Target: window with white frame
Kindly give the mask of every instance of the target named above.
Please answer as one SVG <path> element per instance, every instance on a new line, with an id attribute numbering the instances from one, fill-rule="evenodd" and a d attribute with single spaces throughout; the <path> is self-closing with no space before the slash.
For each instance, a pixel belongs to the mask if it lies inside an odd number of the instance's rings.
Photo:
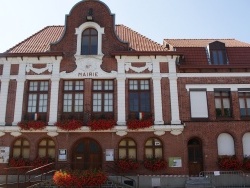
<path id="1" fill-rule="evenodd" d="M 221 156 L 226 155 L 231 156 L 235 155 L 235 151 L 234 140 L 232 136 L 230 134 L 226 133 L 222 133 L 218 136 L 217 141 L 218 151 L 218 155 Z"/>
<path id="2" fill-rule="evenodd" d="M 207 99 L 207 95 L 205 90 L 190 90 L 190 97 L 191 113 L 191 117 L 194 118 L 208 118 L 208 114 Z"/>
<path id="3" fill-rule="evenodd" d="M 114 81 L 112 80 L 93 80 L 93 84 L 92 87 L 93 91 L 92 104 L 92 109 L 93 113 L 99 113 L 103 114 L 108 113 L 113 113 L 114 108 L 113 104 L 114 96 Z"/>
<path id="4" fill-rule="evenodd" d="M 243 147 L 243 153 L 244 157 L 249 157 L 250 155 L 250 132 L 248 132 L 244 134 L 242 139 Z"/>
<path id="5" fill-rule="evenodd" d="M 240 113 L 241 117 L 250 117 L 250 91 L 240 91 L 240 89 L 238 93 L 239 101 Z"/>
<path id="6" fill-rule="evenodd" d="M 81 52 L 81 55 L 97 55 L 98 51 L 98 33 L 96 29 L 92 28 L 87 28 L 89 29 L 85 29 L 82 34 Z"/>
<path id="7" fill-rule="evenodd" d="M 215 89 L 214 93 L 215 103 L 216 113 L 216 117 L 230 117 L 232 116 L 231 109 L 231 104 L 230 90 L 228 89 L 225 90 Z"/>

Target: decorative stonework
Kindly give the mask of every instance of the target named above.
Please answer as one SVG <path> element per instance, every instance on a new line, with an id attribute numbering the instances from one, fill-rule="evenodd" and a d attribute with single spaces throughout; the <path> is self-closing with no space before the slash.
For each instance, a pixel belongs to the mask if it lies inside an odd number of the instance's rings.
<path id="1" fill-rule="evenodd" d="M 0 130 L 0 137 L 4 136 L 5 134 L 5 132 L 1 132 Z"/>
<path id="2" fill-rule="evenodd" d="M 23 134 L 20 132 L 16 132 L 18 131 L 14 132 L 11 132 L 10 135 L 14 136 L 12 137 L 17 137 Z"/>
<path id="3" fill-rule="evenodd" d="M 118 131 L 115 133 L 119 136 L 123 136 L 127 135 L 127 132 L 125 131 Z"/>
<path id="4" fill-rule="evenodd" d="M 118 74 L 117 73 L 116 71 L 111 71 L 111 73 L 108 73 L 104 71 L 101 69 L 102 59 L 103 56 L 101 55 L 85 56 L 81 56 L 75 55 L 77 68 L 72 72 L 68 73 L 66 73 L 66 71 L 61 72 L 60 75 L 61 78 L 88 78 L 107 77 L 114 77 Z"/>
<path id="5" fill-rule="evenodd" d="M 138 73 L 140 73 L 146 70 L 147 68 L 150 72 L 151 71 L 153 70 L 153 66 L 151 62 L 147 62 L 145 66 L 143 67 L 136 67 L 132 66 L 132 63 L 125 63 L 125 70 L 128 71 L 130 70 L 128 69 L 130 69 Z"/>
<path id="6" fill-rule="evenodd" d="M 45 68 L 39 68 L 41 69 L 37 68 L 35 68 L 34 69 L 33 64 L 29 63 L 30 64 L 27 64 L 26 68 L 26 72 L 30 72 L 30 70 L 37 74 L 40 74 L 46 71 L 47 70 L 49 71 L 47 72 L 52 72 L 53 65 L 51 64 L 53 63 L 48 63 Z"/>

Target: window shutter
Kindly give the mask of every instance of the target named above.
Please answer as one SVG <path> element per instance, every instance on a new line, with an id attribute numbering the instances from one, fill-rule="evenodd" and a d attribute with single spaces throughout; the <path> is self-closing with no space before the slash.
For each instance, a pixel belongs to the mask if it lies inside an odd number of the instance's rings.
<path id="1" fill-rule="evenodd" d="M 208 118 L 207 98 L 206 92 L 207 91 L 190 91 L 190 95 L 191 111 L 191 117 L 194 118 Z"/>

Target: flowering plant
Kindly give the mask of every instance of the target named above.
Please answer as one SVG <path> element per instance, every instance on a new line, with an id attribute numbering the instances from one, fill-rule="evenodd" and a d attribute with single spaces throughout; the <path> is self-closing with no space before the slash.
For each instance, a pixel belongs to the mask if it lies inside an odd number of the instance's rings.
<path id="1" fill-rule="evenodd" d="M 135 160 L 131 159 L 119 159 L 116 163 L 117 167 L 120 169 L 122 170 L 120 171 L 126 172 L 131 170 L 135 170 L 139 168 L 140 163 Z"/>
<path id="2" fill-rule="evenodd" d="M 152 171 L 157 171 L 162 170 L 167 168 L 167 161 L 161 158 L 147 158 L 146 160 L 145 158 L 143 165 L 144 163 L 144 167 Z"/>
<path id="3" fill-rule="evenodd" d="M 242 164 L 237 157 L 233 156 L 220 156 L 218 159 L 218 164 L 221 169 L 226 170 L 237 170 L 241 169 L 242 165 Z"/>
<path id="4" fill-rule="evenodd" d="M 14 158 L 10 158 L 9 161 L 8 166 L 11 167 L 19 167 L 28 166 L 30 165 L 30 161 L 31 160 L 22 158 L 16 157 L 12 157 Z"/>
<path id="5" fill-rule="evenodd" d="M 30 121 L 24 121 L 18 122 L 17 126 L 18 126 L 23 130 L 28 130 L 32 129 L 36 130 L 40 130 L 47 126 L 47 123 L 42 121 L 37 121 L 34 120 Z"/>
<path id="6" fill-rule="evenodd" d="M 249 157 L 245 157 L 243 160 L 243 167 L 244 169 L 249 171 L 250 169 L 250 158 Z"/>
<path id="7" fill-rule="evenodd" d="M 82 127 L 80 126 L 83 126 L 83 121 L 72 119 L 70 120 L 64 120 L 56 122 L 55 125 L 56 126 L 62 129 L 63 130 L 70 131 L 72 130 L 76 130 Z"/>
<path id="8" fill-rule="evenodd" d="M 107 176 L 103 171 L 99 170 L 86 170 L 82 171 L 75 170 L 71 171 L 56 171 L 53 176 L 53 180 L 56 185 L 61 187 L 72 187 L 81 188 L 85 186 L 97 186 L 101 185 L 106 182 L 107 178 Z"/>
<path id="9" fill-rule="evenodd" d="M 127 125 L 128 129 L 132 129 L 133 130 L 138 129 L 145 128 L 149 127 L 153 125 L 153 122 L 151 118 L 149 119 L 141 120 L 135 119 L 129 120 L 127 121 Z"/>
<path id="10" fill-rule="evenodd" d="M 30 162 L 30 165 L 34 167 L 35 168 L 40 167 L 53 162 L 55 161 L 53 158 L 49 157 L 37 157 L 37 158 Z M 47 166 L 43 168 L 40 170 L 45 171 L 50 170 L 52 167 L 53 166 Z"/>
<path id="11" fill-rule="evenodd" d="M 88 125 L 91 129 L 92 130 L 105 130 L 113 128 L 116 123 L 114 119 L 98 119 L 94 120 L 90 120 L 88 123 Z"/>

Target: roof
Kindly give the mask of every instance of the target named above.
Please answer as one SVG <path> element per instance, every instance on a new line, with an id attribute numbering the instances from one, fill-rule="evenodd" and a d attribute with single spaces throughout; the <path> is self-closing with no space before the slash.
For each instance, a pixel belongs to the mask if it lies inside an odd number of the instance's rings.
<path id="1" fill-rule="evenodd" d="M 209 43 L 216 42 L 214 41 L 219 41 L 225 43 L 225 46 L 228 47 L 250 47 L 250 44 L 233 39 L 164 39 L 164 43 L 167 44 L 165 43 L 169 44 L 174 47 L 207 47 Z"/>
<path id="2" fill-rule="evenodd" d="M 49 51 L 50 47 L 50 44 L 55 42 L 59 40 L 62 35 L 64 31 L 64 26 L 47 26 L 33 35 L 6 51 L 8 53 L 38 53 L 45 52 Z M 118 37 L 119 37 L 122 41 L 129 42 L 131 48 L 136 51 L 166 51 L 163 47 L 163 46 L 151 40 L 126 26 L 122 25 L 116 25 L 115 29 Z"/>

